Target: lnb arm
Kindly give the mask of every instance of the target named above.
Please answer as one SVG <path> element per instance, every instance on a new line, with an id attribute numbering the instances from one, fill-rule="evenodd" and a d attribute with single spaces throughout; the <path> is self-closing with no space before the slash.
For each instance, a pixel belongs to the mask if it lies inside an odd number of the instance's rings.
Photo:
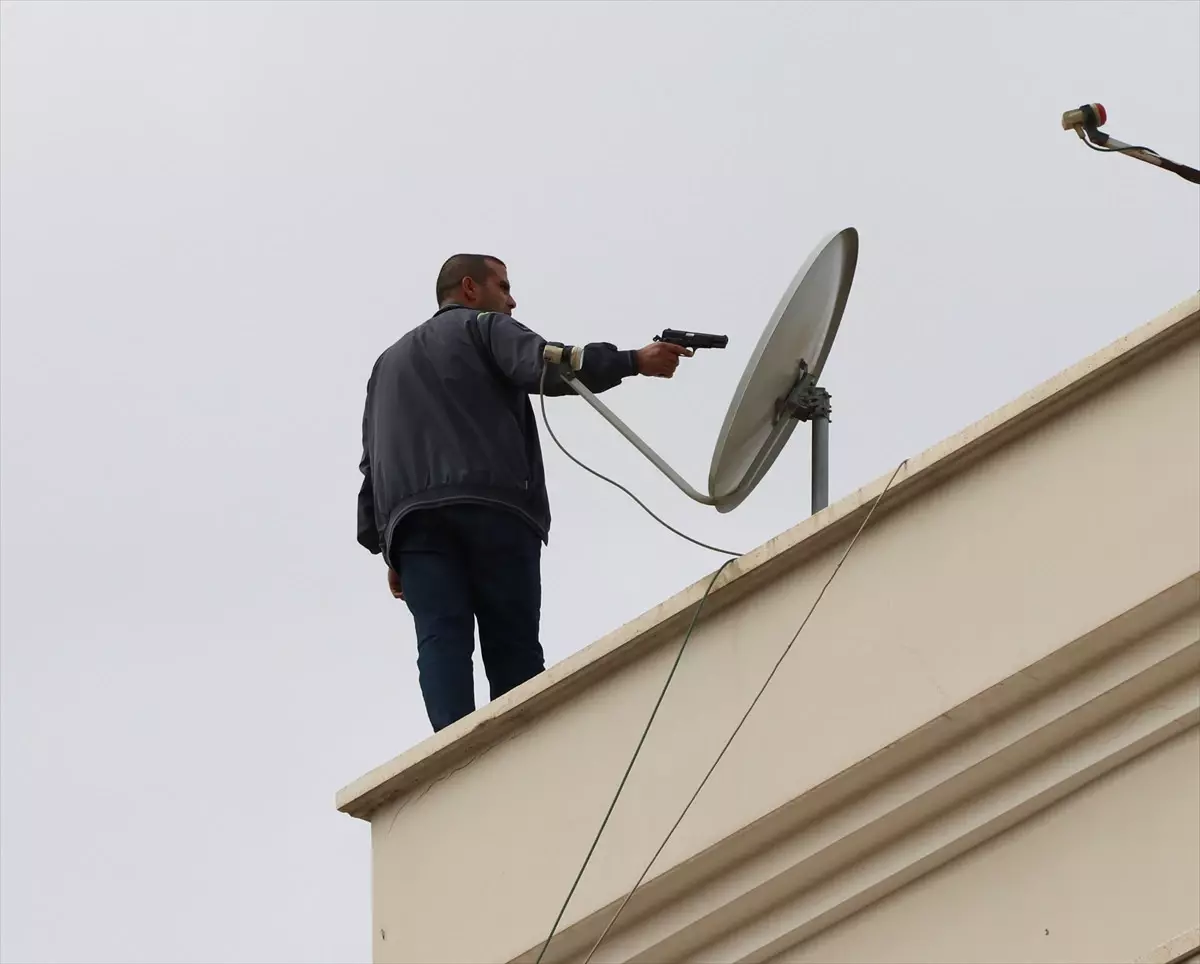
<path id="1" fill-rule="evenodd" d="M 1171 172 L 1193 183 L 1200 184 L 1200 170 L 1172 161 L 1145 147 L 1127 144 L 1116 139 L 1098 128 L 1104 126 L 1108 118 L 1103 105 L 1094 102 L 1063 113 L 1061 121 L 1064 130 L 1074 131 L 1085 144 L 1094 150 L 1109 153 L 1120 153 Z"/>

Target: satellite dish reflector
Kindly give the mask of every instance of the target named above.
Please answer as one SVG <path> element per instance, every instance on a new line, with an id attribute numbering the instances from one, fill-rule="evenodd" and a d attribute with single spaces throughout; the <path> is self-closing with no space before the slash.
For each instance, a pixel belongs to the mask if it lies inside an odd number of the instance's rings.
<path id="1" fill-rule="evenodd" d="M 598 411 L 682 491 L 693 500 L 727 512 L 741 503 L 764 477 L 800 420 L 813 422 L 813 512 L 826 507 L 828 495 L 828 393 L 817 384 L 845 310 L 857 263 L 859 244 L 857 231 L 850 226 L 825 238 L 795 275 L 763 332 L 735 392 L 717 440 L 711 464 L 707 495 L 696 490 L 575 377 L 573 370 L 562 373 L 568 384 Z"/>
<path id="2" fill-rule="evenodd" d="M 852 226 L 825 238 L 793 278 L 765 328 L 736 389 L 716 443 L 709 474 L 709 494 L 719 511 L 727 512 L 745 499 L 766 473 L 793 432 L 797 419 L 780 412 L 779 403 L 785 399 L 805 371 L 815 385 L 825 364 L 847 303 L 857 263 L 859 234 Z"/>

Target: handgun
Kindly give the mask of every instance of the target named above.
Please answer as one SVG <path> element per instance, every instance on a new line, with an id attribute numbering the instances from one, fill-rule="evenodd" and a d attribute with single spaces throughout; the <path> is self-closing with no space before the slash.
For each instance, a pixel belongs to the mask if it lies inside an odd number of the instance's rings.
<path id="1" fill-rule="evenodd" d="M 653 341 L 660 341 L 674 344 L 690 349 L 710 348 L 725 349 L 728 343 L 728 336 L 715 334 L 678 330 L 667 328 L 661 334 L 654 337 Z"/>

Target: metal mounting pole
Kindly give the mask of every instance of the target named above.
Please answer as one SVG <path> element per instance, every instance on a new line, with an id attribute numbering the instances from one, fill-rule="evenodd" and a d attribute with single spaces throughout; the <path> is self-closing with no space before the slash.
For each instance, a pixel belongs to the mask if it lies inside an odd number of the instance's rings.
<path id="1" fill-rule="evenodd" d="M 812 418 L 811 510 L 814 515 L 828 506 L 829 458 L 829 422 L 828 415 L 823 414 Z"/>
<path id="2" fill-rule="evenodd" d="M 817 513 L 828 506 L 829 458 L 829 424 L 831 413 L 831 398 L 829 393 L 819 385 L 808 370 L 806 363 L 802 361 L 799 366 L 796 380 L 788 394 L 776 402 L 776 419 L 786 418 L 811 422 L 812 426 L 811 489 L 811 513 Z"/>

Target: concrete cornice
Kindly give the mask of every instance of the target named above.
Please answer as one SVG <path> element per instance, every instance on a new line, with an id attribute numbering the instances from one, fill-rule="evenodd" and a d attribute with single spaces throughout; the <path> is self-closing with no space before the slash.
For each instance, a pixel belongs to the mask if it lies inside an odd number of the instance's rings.
<path id="1" fill-rule="evenodd" d="M 681 632 L 709 582 L 709 576 L 495 701 L 350 784 L 337 794 L 337 809 L 363 819 L 386 802 L 469 762 L 558 704 Z M 1200 294 L 1195 294 L 1169 311 L 1042 384 L 950 438 L 914 457 L 899 471 L 875 518 L 892 512 L 1034 428 L 1200 334 Z M 772 579 L 850 537 L 886 485 L 890 472 L 735 561 L 723 571 L 706 604 L 706 612 L 712 614 Z"/>
<path id="2" fill-rule="evenodd" d="M 1005 830 L 1138 755 L 1200 722 L 1200 574 L 1181 582 L 954 709 L 688 861 L 646 880 L 593 960 L 597 962 L 689 961 L 701 950 L 705 960 L 764 962 Z M 558 933 L 546 961 L 576 961 L 591 946 L 617 907 L 616 901 Z M 533 961 L 541 944 L 512 960 Z"/>

